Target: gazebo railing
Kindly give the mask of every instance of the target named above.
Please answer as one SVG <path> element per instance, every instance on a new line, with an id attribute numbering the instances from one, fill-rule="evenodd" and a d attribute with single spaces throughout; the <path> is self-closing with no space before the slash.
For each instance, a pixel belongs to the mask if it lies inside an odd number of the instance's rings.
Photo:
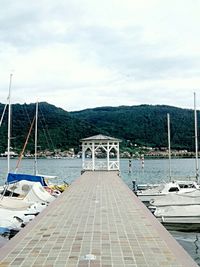
<path id="1" fill-rule="evenodd" d="M 111 161 L 110 160 L 109 165 L 107 165 L 107 161 L 96 161 L 94 167 L 94 169 L 93 168 L 93 162 L 91 161 L 86 161 L 84 164 L 83 169 L 88 170 L 115 170 L 119 170 L 119 165 L 117 161 Z"/>

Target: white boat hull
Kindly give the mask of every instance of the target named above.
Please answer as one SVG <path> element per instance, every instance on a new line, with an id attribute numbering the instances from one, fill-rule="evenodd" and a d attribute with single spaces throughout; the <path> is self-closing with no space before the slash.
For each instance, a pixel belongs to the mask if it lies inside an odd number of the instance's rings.
<path id="1" fill-rule="evenodd" d="M 169 199 L 175 195 L 185 195 L 185 194 L 189 196 L 190 192 L 192 195 L 195 191 L 200 200 L 200 192 L 199 187 L 195 182 L 185 181 L 179 181 L 175 182 L 170 182 L 165 184 L 161 184 L 158 186 L 154 188 L 145 190 L 137 191 L 136 194 L 141 201 L 148 206 L 152 201 L 152 200 L 156 201 L 159 200 L 165 202 L 165 197 Z"/>
<path id="2" fill-rule="evenodd" d="M 190 231 L 196 231 L 200 232 L 200 205 L 179 205 L 177 206 L 173 205 L 175 206 L 155 207 L 154 213 L 155 217 L 164 225 L 165 225 L 168 230 Z"/>

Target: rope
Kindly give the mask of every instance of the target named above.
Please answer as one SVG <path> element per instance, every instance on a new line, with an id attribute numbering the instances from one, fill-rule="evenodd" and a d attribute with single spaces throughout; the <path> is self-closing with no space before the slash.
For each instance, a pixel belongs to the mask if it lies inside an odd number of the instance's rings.
<path id="1" fill-rule="evenodd" d="M 19 165 L 23 156 L 24 152 L 28 142 L 32 129 L 36 118 L 35 119 L 35 116 L 33 120 L 27 136 L 24 146 L 21 152 L 18 160 L 17 163 L 16 167 L 15 172 L 16 173 L 19 167 Z"/>

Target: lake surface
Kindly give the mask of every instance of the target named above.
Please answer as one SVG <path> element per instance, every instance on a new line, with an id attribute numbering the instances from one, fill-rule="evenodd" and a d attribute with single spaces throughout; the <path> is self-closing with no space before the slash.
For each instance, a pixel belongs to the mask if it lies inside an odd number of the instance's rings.
<path id="1" fill-rule="evenodd" d="M 131 173 L 129 173 L 129 159 L 122 159 L 120 162 L 121 176 L 125 183 L 132 189 L 132 180 L 136 180 L 138 184 L 139 183 L 158 183 L 169 180 L 169 161 L 166 159 L 151 159 L 145 160 L 144 164 L 144 168 L 142 168 L 142 164 L 140 160 L 131 160 Z M 70 184 L 77 178 L 81 175 L 82 163 L 81 159 L 38 159 L 38 172 L 41 174 L 54 175 L 58 176 L 58 182 L 66 181 Z M 200 233 L 192 233 L 170 232 L 176 239 L 194 259 L 200 266 Z M 179 178 L 194 177 L 195 175 L 195 159 L 172 159 L 171 162 L 172 177 L 175 179 Z M 23 159 L 19 168 L 18 173 L 22 173 L 33 174 L 34 166 L 34 159 Z M 6 178 L 7 170 L 7 160 L 1 157 L 0 162 L 0 184 L 4 184 Z M 10 166 L 11 173 L 14 172 L 16 167 L 17 161 L 16 159 L 11 159 Z"/>

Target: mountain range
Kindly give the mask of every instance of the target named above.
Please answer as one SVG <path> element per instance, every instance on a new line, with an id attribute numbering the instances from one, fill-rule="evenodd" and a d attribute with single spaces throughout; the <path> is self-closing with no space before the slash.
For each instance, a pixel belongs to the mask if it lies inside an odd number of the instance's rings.
<path id="1" fill-rule="evenodd" d="M 80 139 L 101 133 L 102 134 L 111 136 L 122 139 L 121 149 L 133 148 L 135 144 L 145 146 L 158 147 L 156 148 L 166 147 L 168 142 L 167 133 L 167 113 L 170 113 L 171 139 L 171 147 L 175 149 L 186 149 L 189 151 L 194 151 L 194 111 L 190 109 L 185 109 L 163 105 L 144 105 L 134 106 L 104 107 L 97 107 L 73 112 L 69 112 L 45 102 L 39 103 L 38 128 L 38 145 L 39 149 L 43 150 L 47 149 L 51 151 L 57 149 L 66 150 L 73 147 L 76 151 L 80 150 Z M 13 104 L 12 107 L 11 147 L 17 152 L 21 151 L 30 127 L 32 121 L 35 115 L 35 103 L 30 104 Z M 4 152 L 7 148 L 7 122 L 8 112 L 6 111 L 0 130 L 0 153 Z M 32 131 L 28 144 L 27 150 L 34 151 L 34 131 Z M 4 104 L 0 104 L 0 114 L 2 114 L 4 108 Z M 200 118 L 200 114 L 198 110 L 198 124 L 199 126 Z"/>

